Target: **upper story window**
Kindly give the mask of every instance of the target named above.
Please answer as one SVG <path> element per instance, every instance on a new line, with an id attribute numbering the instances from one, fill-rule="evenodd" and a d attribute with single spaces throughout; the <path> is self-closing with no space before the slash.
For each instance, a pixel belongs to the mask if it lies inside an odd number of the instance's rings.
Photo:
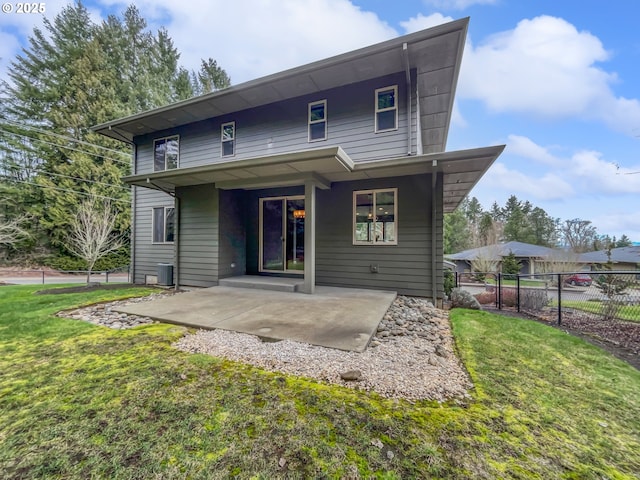
<path id="1" fill-rule="evenodd" d="M 353 245 L 397 245 L 397 188 L 385 189 L 354 191 L 353 196 Z"/>
<path id="2" fill-rule="evenodd" d="M 325 100 L 309 103 L 308 108 L 308 141 L 310 142 L 322 140 L 326 140 L 327 136 L 327 101 Z"/>
<path id="3" fill-rule="evenodd" d="M 397 85 L 387 87 L 378 89 L 375 90 L 375 133 L 393 130 L 397 129 L 398 119 L 397 92 L 398 94 Z"/>
<path id="4" fill-rule="evenodd" d="M 224 156 L 231 156 L 235 155 L 235 122 L 229 122 L 221 125 L 221 154 L 224 158 Z"/>
<path id="5" fill-rule="evenodd" d="M 153 207 L 152 224 L 152 243 L 174 243 L 175 227 L 175 209 L 172 207 Z"/>
<path id="6" fill-rule="evenodd" d="M 154 140 L 154 171 L 161 171 L 178 168 L 179 158 L 179 136 L 175 136 L 167 137 Z"/>

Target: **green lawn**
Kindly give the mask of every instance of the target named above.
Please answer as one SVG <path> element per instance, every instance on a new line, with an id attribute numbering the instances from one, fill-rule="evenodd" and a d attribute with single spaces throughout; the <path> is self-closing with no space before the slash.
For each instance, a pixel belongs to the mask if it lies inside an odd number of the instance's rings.
<path id="1" fill-rule="evenodd" d="M 0 470 L 3 478 L 55 479 L 238 478 L 505 478 L 632 479 L 640 470 L 640 372 L 583 341 L 544 325 L 475 311 L 454 310 L 451 316 L 458 347 L 476 385 L 472 402 L 443 405 L 423 402 L 415 404 L 381 399 L 374 395 L 294 377 L 265 372 L 257 368 L 201 355 L 190 355 L 171 348 L 170 343 L 184 333 L 180 327 L 156 324 L 126 331 L 117 331 L 52 316 L 59 309 L 133 293 L 127 290 L 65 295 L 31 295 L 39 286 L 0 287 Z"/>
<path id="2" fill-rule="evenodd" d="M 591 313 L 601 314 L 603 310 L 602 302 L 598 301 L 570 301 L 562 300 L 562 306 L 579 310 Z M 622 305 L 617 312 L 616 317 L 620 319 L 629 321 L 640 322 L 640 305 Z M 553 304 L 557 305 L 557 301 L 554 301 Z"/>
<path id="3" fill-rule="evenodd" d="M 543 288 L 547 282 L 539 280 L 535 280 L 521 279 L 520 284 L 521 287 L 538 287 Z M 504 279 L 504 277 L 501 281 L 501 286 L 517 286 L 517 280 L 513 279 Z M 493 278 L 485 278 L 485 283 L 493 285 L 497 285 L 497 280 Z"/>

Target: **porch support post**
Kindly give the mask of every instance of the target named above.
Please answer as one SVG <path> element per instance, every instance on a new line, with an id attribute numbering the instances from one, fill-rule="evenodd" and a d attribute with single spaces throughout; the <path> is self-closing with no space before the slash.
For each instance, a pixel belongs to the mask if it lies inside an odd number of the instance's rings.
<path id="1" fill-rule="evenodd" d="M 315 237 L 316 239 L 315 230 L 316 188 L 314 180 L 305 180 L 305 209 L 304 232 L 304 293 L 313 294 L 315 290 Z"/>

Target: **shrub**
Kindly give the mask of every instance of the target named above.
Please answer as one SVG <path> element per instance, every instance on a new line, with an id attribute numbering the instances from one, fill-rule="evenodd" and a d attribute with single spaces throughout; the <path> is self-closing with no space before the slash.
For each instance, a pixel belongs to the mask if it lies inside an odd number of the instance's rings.
<path id="1" fill-rule="evenodd" d="M 496 302 L 496 296 L 495 291 L 487 291 L 474 295 L 477 300 L 481 305 L 485 305 L 492 304 Z"/>
<path id="2" fill-rule="evenodd" d="M 517 304 L 517 292 L 515 288 L 501 288 L 501 300 L 502 306 L 511 307 L 515 307 Z"/>
<path id="3" fill-rule="evenodd" d="M 521 289 L 520 294 L 520 305 L 522 309 L 533 311 L 539 311 L 543 309 L 549 302 L 549 300 L 546 291 L 541 289 Z"/>
<path id="4" fill-rule="evenodd" d="M 480 304 L 476 298 L 468 291 L 458 288 L 454 288 L 451 293 L 451 308 L 462 308 L 480 310 Z"/>
<path id="5" fill-rule="evenodd" d="M 83 271 L 87 270 L 87 265 L 85 261 L 77 257 L 66 255 L 59 255 L 47 258 L 44 262 L 45 265 L 57 270 L 66 271 Z M 130 260 L 128 253 L 120 251 L 109 254 L 97 261 L 94 267 L 94 271 L 99 271 L 112 270 L 123 267 L 128 265 Z"/>
<path id="6" fill-rule="evenodd" d="M 444 286 L 443 284 L 445 294 L 449 297 L 451 296 L 451 292 L 455 287 L 455 273 L 450 270 L 445 270 L 444 275 Z"/>

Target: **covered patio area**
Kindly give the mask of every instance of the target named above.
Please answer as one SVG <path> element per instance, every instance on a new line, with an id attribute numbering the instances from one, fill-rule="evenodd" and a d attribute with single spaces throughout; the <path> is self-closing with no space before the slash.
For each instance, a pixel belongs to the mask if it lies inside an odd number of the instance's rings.
<path id="1" fill-rule="evenodd" d="M 301 295 L 291 292 L 272 291 L 222 286 L 215 286 L 191 291 L 144 303 L 135 304 L 117 308 L 119 312 L 150 317 L 158 321 L 198 328 L 230 330 L 276 340 L 290 340 L 347 351 L 363 352 L 366 348 L 384 314 L 396 297 L 396 292 L 317 286 L 314 295 Z"/>

